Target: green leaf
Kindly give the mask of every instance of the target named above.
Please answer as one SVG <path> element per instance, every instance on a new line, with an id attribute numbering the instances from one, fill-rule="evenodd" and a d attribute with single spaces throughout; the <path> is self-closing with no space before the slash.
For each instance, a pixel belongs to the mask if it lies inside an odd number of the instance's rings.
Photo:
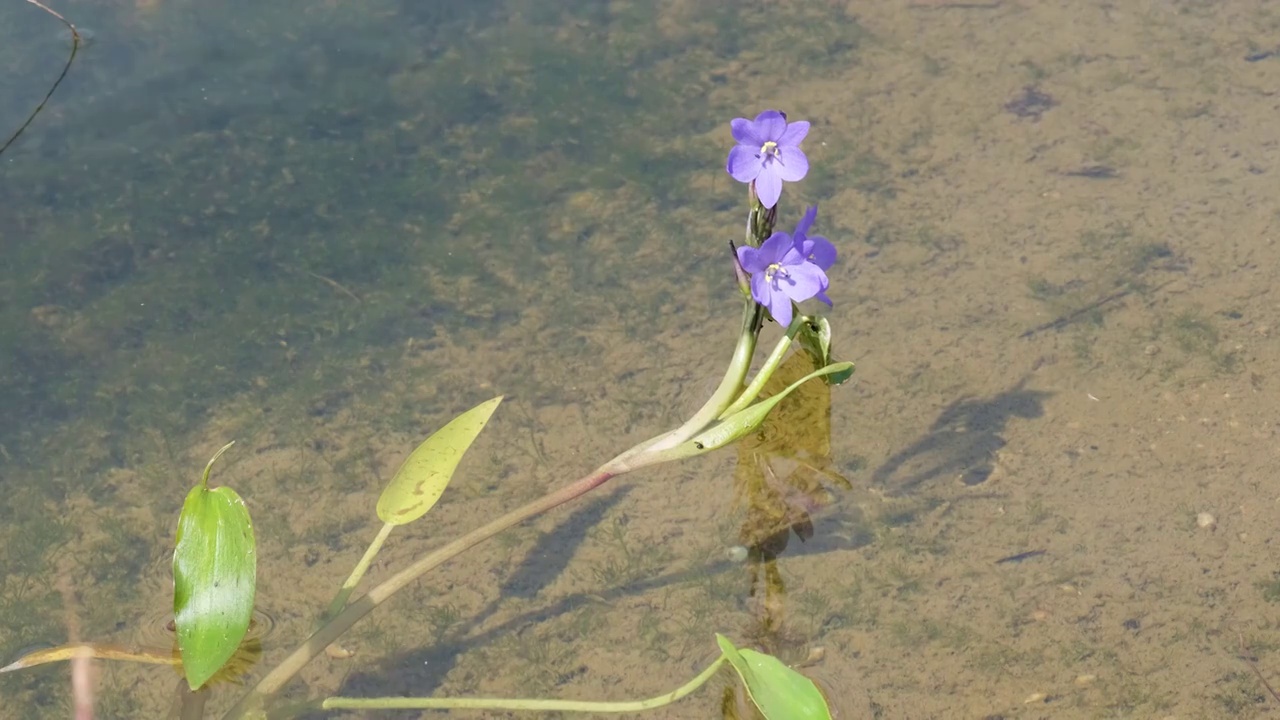
<path id="1" fill-rule="evenodd" d="M 173 563 L 175 620 L 179 649 L 186 678 L 191 689 L 198 689 L 219 671 L 236 652 L 248 629 L 251 620 L 256 586 L 256 548 L 251 518 L 242 500 L 230 487 L 208 488 L 208 478 L 213 463 L 231 444 L 218 451 L 206 467 L 200 484 L 188 494 L 180 514 Z"/>
<path id="2" fill-rule="evenodd" d="M 484 428 L 503 397 L 499 396 L 483 403 L 458 416 L 424 441 L 407 457 L 379 498 L 376 509 L 379 519 L 390 525 L 403 525 L 418 519 L 434 506 L 444 491 L 463 455 Z"/>
<path id="3" fill-rule="evenodd" d="M 825 376 L 847 377 L 853 370 L 853 364 L 849 362 L 841 362 L 829 365 L 806 375 L 790 385 L 782 391 L 766 399 L 737 412 L 696 435 L 689 441 L 694 449 L 694 453 L 716 449 L 739 439 L 760 426 L 773 408 L 798 387 L 809 380 Z"/>
<path id="4" fill-rule="evenodd" d="M 724 636 L 717 634 L 717 640 L 725 657 L 739 674 L 753 703 L 768 720 L 830 720 L 832 716 L 825 699 L 811 680 L 786 666 L 774 657 L 748 649 L 738 649 Z"/>
<path id="5" fill-rule="evenodd" d="M 800 345 L 807 354 L 814 358 L 815 366 L 825 366 L 830 363 L 830 350 L 832 333 L 829 322 L 825 317 L 808 318 L 800 329 L 797 338 Z M 853 367 L 851 363 L 846 370 L 825 376 L 826 384 L 833 386 L 843 384 L 852 376 Z"/>
<path id="6" fill-rule="evenodd" d="M 840 385 L 847 381 L 853 375 L 855 367 L 852 362 L 841 363 L 846 366 L 825 376 L 825 379 L 828 384 L 833 386 Z"/>
<path id="7" fill-rule="evenodd" d="M 814 360 L 815 366 L 822 367 L 830 364 L 830 354 L 831 332 L 829 321 L 824 317 L 809 318 L 800 328 L 797 338 L 800 345 Z"/>

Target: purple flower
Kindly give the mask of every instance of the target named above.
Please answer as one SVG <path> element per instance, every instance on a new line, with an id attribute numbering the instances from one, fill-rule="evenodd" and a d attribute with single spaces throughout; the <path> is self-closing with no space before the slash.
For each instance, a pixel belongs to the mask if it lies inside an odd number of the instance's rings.
<path id="1" fill-rule="evenodd" d="M 784 326 L 790 325 L 793 314 L 792 302 L 799 302 L 820 296 L 824 299 L 829 282 L 824 270 L 804 255 L 791 235 L 777 231 L 759 248 L 745 246 L 737 248 L 737 257 L 743 269 L 751 275 L 750 284 L 753 299 L 768 309 L 775 321 Z M 817 237 L 811 241 L 817 247 Z"/>
<path id="2" fill-rule="evenodd" d="M 793 234 L 793 241 L 797 249 L 805 260 L 815 265 L 824 272 L 832 266 L 837 258 L 837 253 L 833 244 L 823 236 L 808 237 L 808 231 L 816 219 L 817 209 L 816 205 L 807 210 L 805 214 L 797 225 Z M 831 307 L 832 301 L 825 295 L 825 287 L 813 296 Z"/>
<path id="3" fill-rule="evenodd" d="M 774 319 L 782 325 L 789 325 L 793 316 L 792 304 L 815 298 L 831 306 L 832 302 L 826 294 L 829 284 L 826 272 L 837 260 L 837 251 L 831 242 L 820 236 L 809 236 L 809 231 L 816 219 L 818 207 L 814 206 L 807 210 L 791 235 L 782 232 L 774 233 L 759 249 L 747 246 L 737 248 L 737 260 L 741 270 L 750 274 L 750 288 L 753 299 L 767 308 Z"/>
<path id="4" fill-rule="evenodd" d="M 808 173 L 808 161 L 800 146 L 810 127 L 810 122 L 802 121 L 788 124 L 784 113 L 774 110 L 768 110 L 759 114 L 754 121 L 743 118 L 734 119 L 731 123 L 732 134 L 739 144 L 729 152 L 726 168 L 730 175 L 741 182 L 754 184 L 756 194 L 765 208 L 773 208 L 781 195 L 782 182 L 797 182 Z"/>

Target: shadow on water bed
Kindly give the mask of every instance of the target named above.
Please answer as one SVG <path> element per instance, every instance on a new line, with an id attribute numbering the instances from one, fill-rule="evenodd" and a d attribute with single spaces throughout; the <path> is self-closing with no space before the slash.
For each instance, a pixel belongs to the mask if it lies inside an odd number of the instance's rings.
<path id="1" fill-rule="evenodd" d="M 1022 389 L 1023 379 L 1015 388 L 984 400 L 960 398 L 944 409 L 923 437 L 896 453 L 872 473 L 871 482 L 894 494 L 904 494 L 919 490 L 921 485 L 933 480 L 958 479 L 963 485 L 972 486 L 983 484 L 993 472 L 997 452 L 1007 444 L 1001 434 L 1013 418 L 1029 419 L 1040 418 L 1044 415 L 1043 402 L 1052 394 Z"/>

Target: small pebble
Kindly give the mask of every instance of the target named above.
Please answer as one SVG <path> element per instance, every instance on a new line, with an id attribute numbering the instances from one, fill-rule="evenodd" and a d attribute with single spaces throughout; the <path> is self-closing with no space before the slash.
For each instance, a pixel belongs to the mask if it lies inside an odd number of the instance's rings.
<path id="1" fill-rule="evenodd" d="M 348 659 L 354 657 L 355 653 L 354 651 L 343 647 L 335 643 L 326 647 L 325 654 L 332 659 Z"/>
<path id="2" fill-rule="evenodd" d="M 809 667 L 822 663 L 825 658 L 825 648 L 821 646 L 810 647 L 806 658 L 794 667 L 800 668 Z"/>
<path id="3" fill-rule="evenodd" d="M 748 549 L 745 546 L 737 545 L 731 547 L 726 550 L 726 555 L 729 560 L 733 562 L 742 562 L 748 559 L 749 553 Z"/>
<path id="4" fill-rule="evenodd" d="M 1215 529 L 1217 522 L 1215 516 L 1208 512 L 1199 512 L 1196 517 L 1196 523 L 1199 528 L 1204 529 Z"/>

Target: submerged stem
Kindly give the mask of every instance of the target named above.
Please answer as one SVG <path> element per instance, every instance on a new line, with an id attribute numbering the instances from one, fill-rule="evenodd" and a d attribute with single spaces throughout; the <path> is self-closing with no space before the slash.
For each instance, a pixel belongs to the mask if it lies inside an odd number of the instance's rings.
<path id="1" fill-rule="evenodd" d="M 178 714 L 179 720 L 201 720 L 204 714 L 204 709 L 209 697 L 209 691 L 207 687 L 202 687 L 196 690 L 192 690 L 187 687 L 185 679 L 179 681 L 180 708 Z"/>
<path id="2" fill-rule="evenodd" d="M 447 709 L 454 708 L 479 709 L 613 713 L 636 712 L 664 706 L 681 699 L 699 688 L 712 678 L 726 658 L 722 655 L 699 675 L 678 689 L 660 696 L 638 701 L 613 701 L 607 702 L 531 699 L 471 698 L 345 698 L 337 697 L 325 699 L 322 704 L 323 709 Z"/>
<path id="3" fill-rule="evenodd" d="M 613 467 L 612 462 L 600 469 L 557 491 L 510 512 L 450 542 L 425 556 L 375 587 L 325 623 L 268 674 L 223 717 L 230 719 L 244 717 L 252 713 L 261 713 L 266 699 L 279 690 L 310 661 L 367 614 L 417 578 L 476 545 L 517 524 L 579 497 L 627 470 Z"/>

